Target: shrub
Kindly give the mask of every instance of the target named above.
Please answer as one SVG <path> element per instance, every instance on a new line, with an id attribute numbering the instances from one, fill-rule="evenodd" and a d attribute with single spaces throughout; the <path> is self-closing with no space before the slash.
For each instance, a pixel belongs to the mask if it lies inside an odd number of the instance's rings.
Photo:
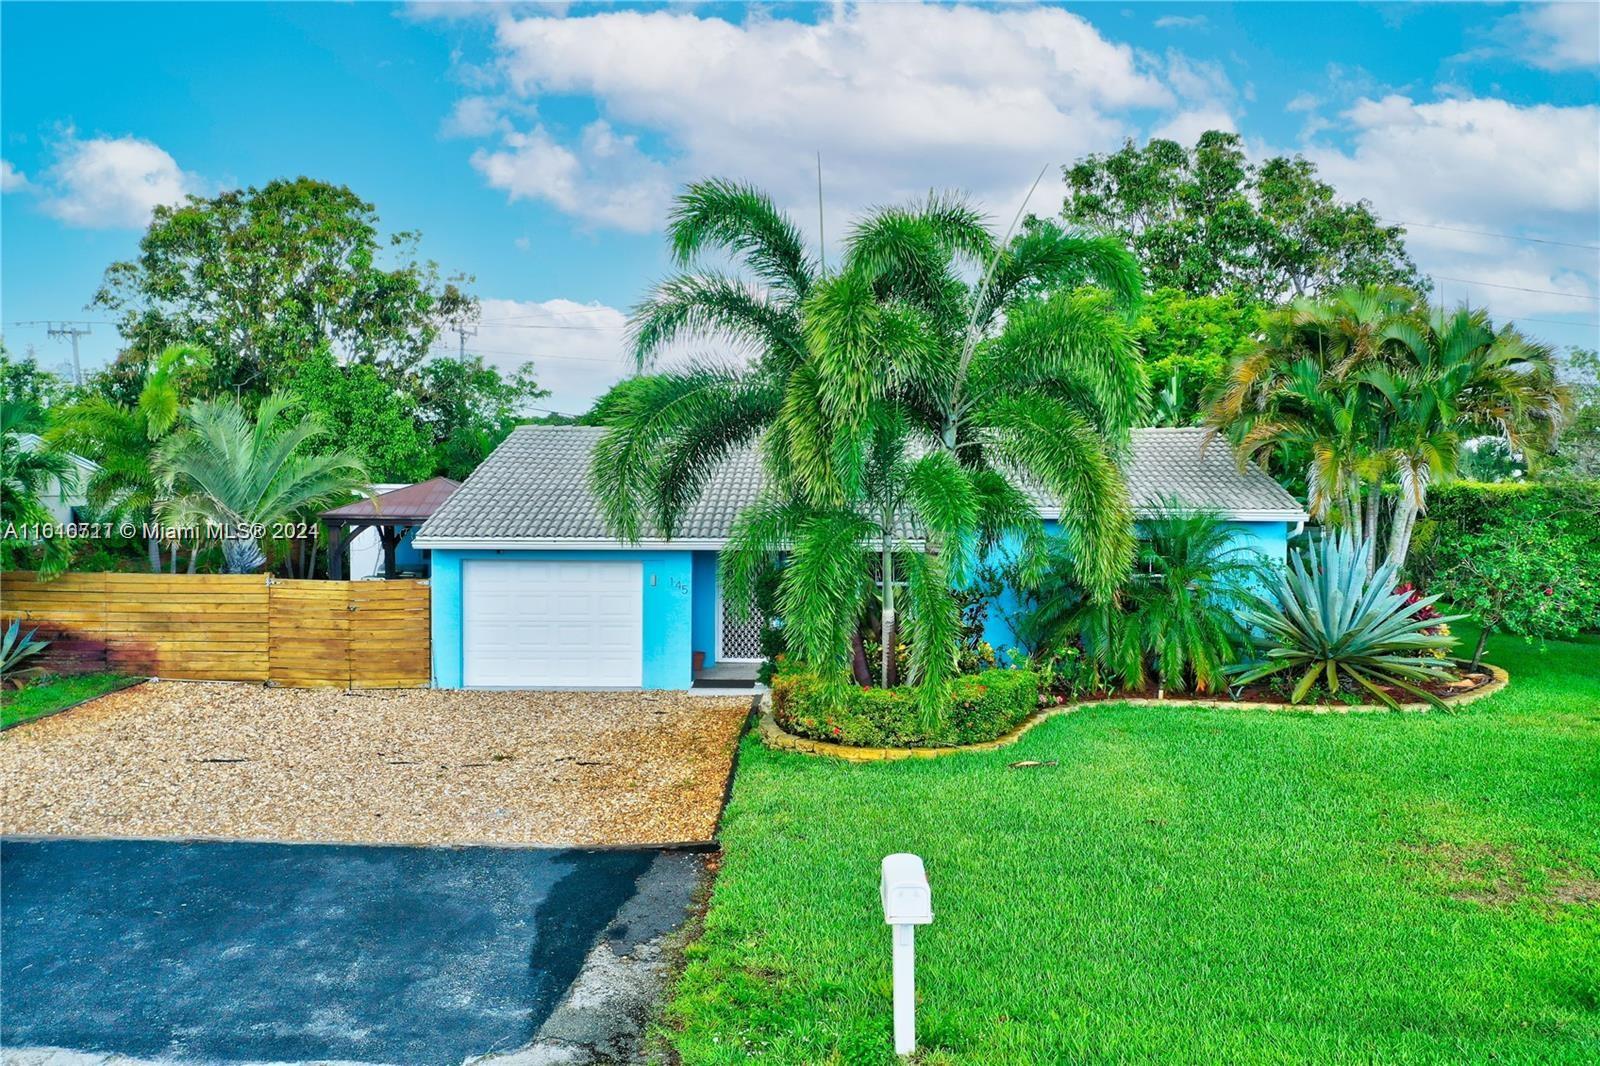
<path id="1" fill-rule="evenodd" d="M 1580 631 L 1600 629 L 1600 481 L 1556 483 L 1450 484 L 1431 489 L 1427 515 L 1418 523 L 1408 569 L 1418 586 L 1443 594 L 1456 607 L 1478 618 L 1485 638 L 1496 630 L 1532 639 L 1570 636 Z"/>
<path id="2" fill-rule="evenodd" d="M 1281 576 L 1271 598 L 1244 612 L 1246 622 L 1259 630 L 1258 645 L 1265 650 L 1265 660 L 1227 668 L 1241 685 L 1289 673 L 1297 676 L 1289 701 L 1299 703 L 1320 683 L 1336 697 L 1346 685 L 1366 691 L 1391 708 L 1397 703 L 1386 689 L 1393 686 L 1442 708 L 1442 700 L 1418 685 L 1431 681 L 1448 681 L 1454 676 L 1443 662 L 1421 657 L 1436 649 L 1448 649 L 1455 641 L 1436 628 L 1461 616 L 1424 618 L 1437 597 L 1415 598 L 1409 590 L 1396 590 L 1394 565 L 1385 564 L 1369 577 L 1367 571 L 1372 546 L 1343 535 L 1325 536 L 1316 547 L 1291 556 L 1288 572 Z"/>
<path id="3" fill-rule="evenodd" d="M 847 685 L 831 692 L 814 676 L 806 673 L 780 674 L 772 682 L 772 708 L 775 721 L 789 732 L 814 739 L 861 747 L 955 746 L 991 740 L 1013 729 L 1037 709 L 1040 680 L 1030 669 L 993 669 L 953 679 L 951 704 L 940 722 L 930 728 L 922 723 L 914 689 L 908 686 L 892 688 L 859 688 Z"/>

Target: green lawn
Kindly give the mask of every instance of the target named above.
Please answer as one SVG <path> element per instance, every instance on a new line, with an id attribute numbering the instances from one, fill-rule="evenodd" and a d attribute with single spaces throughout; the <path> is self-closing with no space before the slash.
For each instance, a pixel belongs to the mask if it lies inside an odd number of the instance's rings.
<path id="1" fill-rule="evenodd" d="M 1512 688 L 1455 714 L 1309 715 L 1099 706 L 1042 724 L 1016 746 L 995 754 L 861 766 L 769 751 L 747 738 L 723 832 L 725 857 L 705 925 L 667 1014 L 668 1033 L 687 1063 L 890 1061 L 889 940 L 876 897 L 879 858 L 902 849 L 925 857 L 934 894 L 935 924 L 918 932 L 920 1033 L 925 1063 L 1198 1062 L 1600 1062 L 1600 639 L 1534 648 L 1513 640 L 1492 640 L 1490 658 L 1512 671 Z M 1008 769 L 1021 759 L 1057 761 L 1054 767 Z"/>
<path id="2" fill-rule="evenodd" d="M 137 679 L 113 673 L 96 673 L 66 677 L 53 677 L 33 682 L 20 690 L 0 689 L 0 729 L 41 716 L 90 698 L 110 692 L 134 683 Z"/>

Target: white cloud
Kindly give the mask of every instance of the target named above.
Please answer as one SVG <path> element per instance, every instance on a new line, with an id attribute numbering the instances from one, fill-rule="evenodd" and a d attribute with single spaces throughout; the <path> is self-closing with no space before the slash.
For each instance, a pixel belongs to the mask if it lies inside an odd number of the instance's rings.
<path id="1" fill-rule="evenodd" d="M 1191 146 L 1199 139 L 1200 135 L 1209 130 L 1220 130 L 1226 132 L 1237 132 L 1237 125 L 1229 112 L 1217 106 L 1209 106 L 1178 112 L 1151 130 L 1150 137 L 1172 140 L 1182 145 Z"/>
<path id="2" fill-rule="evenodd" d="M 505 190 L 511 200 L 530 199 L 544 200 L 568 213 L 591 222 L 641 233 L 658 226 L 667 209 L 671 186 L 663 166 L 638 151 L 635 137 L 618 135 L 604 119 L 586 125 L 578 143 L 571 148 L 559 142 L 541 125 L 525 133 L 512 130 L 504 135 L 497 150 L 478 149 L 471 158 L 472 165 L 483 174 L 491 187 Z"/>
<path id="3" fill-rule="evenodd" d="M 70 132 L 56 144 L 56 161 L 45 175 L 50 192 L 41 206 L 49 214 L 71 225 L 89 228 L 138 228 L 146 224 L 155 205 L 176 203 L 202 186 L 196 177 L 181 170 L 171 155 L 152 142 L 131 136 L 78 139 Z"/>
<path id="4" fill-rule="evenodd" d="M 1060 9 L 863 5 L 839 8 L 815 25 L 753 11 L 739 24 L 682 10 L 614 11 L 563 19 L 508 15 L 496 24 L 496 49 L 505 84 L 517 100 L 537 102 L 549 97 L 592 97 L 602 119 L 575 133 L 545 121 L 498 137 L 472 159 L 489 183 L 516 198 L 542 199 L 589 221 L 633 228 L 659 225 L 671 191 L 685 180 L 716 173 L 752 180 L 773 192 L 780 202 L 811 217 L 815 202 L 815 153 L 821 151 L 829 213 L 843 216 L 870 204 L 925 194 L 931 182 L 970 191 L 997 215 L 1012 210 L 1041 165 L 1065 163 L 1139 132 L 1127 111 L 1170 108 L 1190 89 L 1218 94 L 1214 71 L 1194 64 L 1166 64 L 1105 39 L 1085 19 Z M 1058 189 L 1054 180 L 1038 194 L 1033 207 L 1049 210 Z M 1176 92 L 1163 75 L 1184 78 L 1187 89 Z"/>
<path id="5" fill-rule="evenodd" d="M 1197 28 L 1205 25 L 1209 22 L 1205 15 L 1187 16 L 1173 16 L 1157 17 L 1153 24 L 1156 28 L 1165 29 Z"/>
<path id="6" fill-rule="evenodd" d="M 1319 104 L 1318 98 L 1310 92 L 1302 91 L 1289 100 L 1285 105 L 1285 110 L 1291 112 L 1313 111 Z"/>
<path id="7" fill-rule="evenodd" d="M 9 193 L 25 191 L 32 186 L 25 174 L 13 166 L 9 161 L 0 159 L 0 192 Z"/>
<path id="8" fill-rule="evenodd" d="M 1510 53 L 1541 69 L 1556 71 L 1600 66 L 1600 6 L 1587 2 L 1563 3 L 1532 6 L 1502 19 L 1498 27 L 1501 32 L 1519 38 Z"/>
<path id="9" fill-rule="evenodd" d="M 1377 99 L 1362 99 L 1342 115 L 1352 129 L 1353 151 L 1327 150 L 1310 153 L 1341 192 L 1386 199 L 1390 211 L 1405 212 L 1408 217 L 1478 218 L 1478 228 L 1582 214 L 1592 217 L 1600 208 L 1600 106 L 1521 106 L 1493 98 L 1448 99 L 1422 104 L 1399 94 Z"/>
<path id="10" fill-rule="evenodd" d="M 482 355 L 486 362 L 510 370 L 532 360 L 537 381 L 553 394 L 538 404 L 545 409 L 574 414 L 586 411 L 597 397 L 635 370 L 628 346 L 625 311 L 599 303 L 582 303 L 562 298 L 540 301 L 489 298 L 482 300 L 477 334 L 468 341 L 468 352 Z M 675 348 L 664 354 L 658 365 L 676 365 L 688 357 L 688 348 Z M 719 354 L 722 359 L 736 360 L 742 357 L 731 350 Z"/>
<path id="11" fill-rule="evenodd" d="M 472 95 L 460 98 L 454 106 L 451 113 L 441 124 L 441 134 L 447 137 L 479 138 L 510 130 L 510 125 L 503 113 L 499 102 L 487 96 Z"/>
<path id="12" fill-rule="evenodd" d="M 1486 234 L 1540 237 L 1584 245 L 1600 242 L 1600 106 L 1522 106 L 1491 98 L 1444 99 L 1422 104 L 1400 94 L 1360 101 L 1341 115 L 1350 136 L 1349 149 L 1313 145 L 1304 152 L 1343 196 L 1368 198 L 1384 219 L 1411 224 L 1406 241 L 1422 270 L 1437 277 L 1450 303 L 1468 296 L 1501 316 L 1578 312 L 1592 316 L 1597 309 L 1596 255 L 1592 250 L 1511 240 Z"/>

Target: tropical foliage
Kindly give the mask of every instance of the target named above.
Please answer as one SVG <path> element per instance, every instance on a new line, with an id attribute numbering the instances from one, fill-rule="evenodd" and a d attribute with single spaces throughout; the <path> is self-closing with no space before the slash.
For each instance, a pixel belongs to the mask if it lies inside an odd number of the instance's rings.
<path id="1" fill-rule="evenodd" d="M 1417 519 L 1425 511 L 1429 487 L 1453 475 L 1464 439 L 1492 433 L 1532 461 L 1556 440 L 1570 392 L 1555 379 L 1552 351 L 1508 327 L 1497 330 L 1483 310 L 1431 308 L 1403 289 L 1348 289 L 1318 300 L 1300 300 L 1267 317 L 1264 342 L 1232 365 L 1227 386 L 1210 407 L 1208 421 L 1236 441 L 1242 462 L 1262 461 L 1303 486 L 1312 518 L 1367 541 L 1376 541 L 1387 526 L 1385 560 L 1403 566 Z M 1381 488 L 1392 479 L 1402 490 L 1387 503 Z"/>
<path id="2" fill-rule="evenodd" d="M 34 535 L 39 528 L 53 526 L 55 519 L 41 499 L 55 486 L 75 487 L 76 469 L 65 455 L 29 443 L 23 438 L 27 408 L 13 403 L 0 403 L 0 556 L 9 567 L 15 554 L 24 551 L 40 551 L 39 571 L 48 576 L 61 572 L 71 560 L 71 545 L 62 538 Z"/>
<path id="3" fill-rule="evenodd" d="M 1428 616 L 1439 595 L 1416 598 L 1409 589 L 1397 589 L 1397 565 L 1388 562 L 1372 571 L 1368 564 L 1372 546 L 1344 532 L 1323 537 L 1317 545 L 1291 556 L 1287 572 L 1281 574 L 1269 598 L 1242 612 L 1244 622 L 1255 629 L 1263 659 L 1227 668 L 1240 686 L 1288 673 L 1293 682 L 1290 701 L 1299 704 L 1320 684 L 1330 696 L 1346 689 L 1365 692 L 1391 708 L 1398 704 L 1389 690 L 1397 689 L 1442 708 L 1442 699 L 1421 685 L 1454 679 L 1448 664 L 1430 655 L 1454 646 L 1454 639 L 1437 628 L 1465 616 Z"/>
<path id="4" fill-rule="evenodd" d="M 172 345 L 150 362 L 136 404 L 129 406 L 93 393 L 55 413 L 48 438 L 54 446 L 93 460 L 98 466 L 82 487 L 88 503 L 109 515 L 143 524 L 152 518 L 163 491 L 152 463 L 159 444 L 177 425 L 181 408 L 201 386 L 211 367 L 210 353 L 192 345 Z M 152 536 L 146 538 L 150 569 L 157 573 L 162 567 L 160 538 Z"/>
<path id="5" fill-rule="evenodd" d="M 13 620 L 0 637 L 0 683 L 20 686 L 22 678 L 43 672 L 38 666 L 24 666 L 28 661 L 41 653 L 49 646 L 49 642 L 34 639 L 37 630 L 30 630 L 25 634 L 21 633 L 19 621 Z"/>
<path id="6" fill-rule="evenodd" d="M 1040 660 L 1058 663 L 1064 654 L 1074 656 L 1081 647 L 1087 671 L 1080 687 L 1099 690 L 1142 689 L 1153 682 L 1164 691 L 1214 692 L 1226 685 L 1225 668 L 1237 662 L 1251 647 L 1251 637 L 1237 618 L 1240 604 L 1267 584 L 1272 571 L 1255 548 L 1235 541 L 1231 525 L 1215 513 L 1182 511 L 1174 502 L 1157 515 L 1140 523 L 1141 538 L 1136 565 L 1114 603 L 1097 603 L 1083 596 L 1059 553 L 1042 581 L 1027 592 L 1027 605 L 1014 622 L 1020 637 Z"/>
<path id="7" fill-rule="evenodd" d="M 633 326 L 641 365 L 670 341 L 690 337 L 735 339 L 755 353 L 749 370 L 700 365 L 642 375 L 608 399 L 605 437 L 597 450 L 591 481 L 618 535 L 635 539 L 648 528 L 668 536 L 714 465 L 759 439 L 768 488 L 764 500 L 741 518 L 723 560 L 730 596 L 742 603 L 779 552 L 784 556 L 779 600 L 789 649 L 830 682 L 846 675 L 868 600 L 881 588 L 885 676 L 899 621 L 893 591 L 904 581 L 912 675 L 930 715 L 945 705 L 960 627 L 953 589 L 968 580 L 978 554 L 1004 535 L 1019 538 L 1025 559 L 1042 556 L 1042 521 L 1018 473 L 1059 501 L 1061 520 L 1079 546 L 1074 565 L 1091 597 L 1109 598 L 1131 560 L 1131 515 L 1114 458 L 1144 403 L 1144 376 L 1128 317 L 1140 294 L 1136 266 L 1117 242 L 1036 223 L 1014 238 L 996 236 L 970 204 L 948 196 L 873 212 L 851 230 L 840 268 L 824 275 L 794 225 L 758 190 L 716 180 L 689 187 L 668 228 L 675 253 L 687 268 L 713 248 L 743 262 L 750 279 L 702 271 L 671 278 L 637 309 Z"/>
<path id="8" fill-rule="evenodd" d="M 1418 524 L 1417 545 L 1408 563 L 1408 571 L 1421 586 L 1444 595 L 1457 609 L 1469 611 L 1483 628 L 1473 661 L 1480 657 L 1487 634 L 1500 632 L 1541 640 L 1600 630 L 1600 482 L 1569 481 L 1546 484 L 1453 484 L 1436 489 L 1426 518 Z"/>
<path id="9" fill-rule="evenodd" d="M 153 465 L 167 494 L 158 507 L 162 518 L 176 527 L 220 528 L 226 571 L 245 574 L 259 569 L 268 561 L 263 541 L 274 536 L 274 528 L 314 518 L 315 512 L 367 490 L 368 477 L 359 460 L 347 452 L 315 453 L 307 446 L 325 430 L 316 415 L 290 413 L 296 402 L 290 394 L 274 393 L 263 399 L 252 417 L 234 398 L 196 401 L 186 409 L 183 426 L 159 445 Z"/>

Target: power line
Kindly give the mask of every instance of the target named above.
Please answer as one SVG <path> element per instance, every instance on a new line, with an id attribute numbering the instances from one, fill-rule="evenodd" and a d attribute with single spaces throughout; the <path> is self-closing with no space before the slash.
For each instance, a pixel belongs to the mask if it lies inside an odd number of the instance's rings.
<path id="1" fill-rule="evenodd" d="M 83 383 L 79 350 L 79 338 L 91 334 L 93 322 L 85 320 L 31 320 L 12 323 L 18 326 L 45 326 L 48 337 L 66 337 L 70 340 L 72 351 L 73 380 L 78 386 Z"/>
<path id="2" fill-rule="evenodd" d="M 1430 275 L 1436 280 L 1450 281 L 1468 285 L 1478 285 L 1495 288 L 1529 293 L 1553 295 L 1586 300 L 1600 302 L 1600 296 L 1510 285 L 1498 283 L 1437 275 Z"/>
<path id="3" fill-rule="evenodd" d="M 516 320 L 479 320 L 479 325 L 496 326 L 506 328 L 561 330 L 584 331 L 598 331 L 603 332 L 619 330 L 624 330 L 628 327 L 624 324 L 610 325 L 571 325 L 517 322 Z"/>
<path id="4" fill-rule="evenodd" d="M 1460 227 L 1396 220 L 1393 224 L 1409 227 L 1417 227 L 1499 238 L 1509 240 L 1536 243 L 1589 250 L 1600 251 L 1600 245 L 1586 244 L 1507 234 Z"/>

